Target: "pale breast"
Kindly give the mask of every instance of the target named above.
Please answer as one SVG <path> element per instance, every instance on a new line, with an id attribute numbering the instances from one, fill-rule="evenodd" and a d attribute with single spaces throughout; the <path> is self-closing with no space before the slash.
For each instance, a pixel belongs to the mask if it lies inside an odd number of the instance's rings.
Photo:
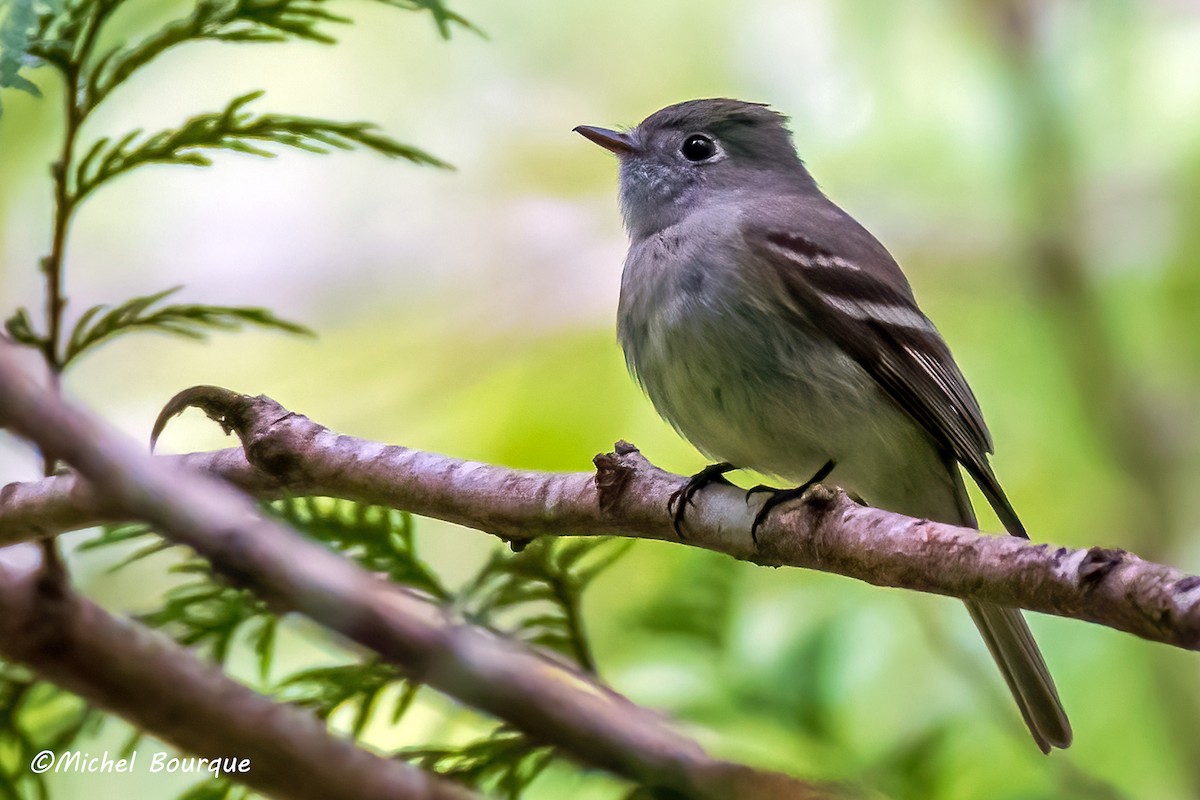
<path id="1" fill-rule="evenodd" d="M 629 365 L 660 414 L 708 457 L 801 483 L 830 458 L 839 463 L 833 478 L 840 485 L 868 497 L 879 483 L 897 484 L 896 472 L 912 471 L 908 462 L 919 461 L 922 474 L 931 458 L 930 443 L 922 430 L 884 394 L 871 377 L 821 333 L 771 293 L 772 287 L 752 284 L 753 271 L 738 267 L 740 255 L 726 244 L 738 237 L 722 237 L 715 227 L 666 229 L 631 248 L 625 267 L 617 329 Z"/>

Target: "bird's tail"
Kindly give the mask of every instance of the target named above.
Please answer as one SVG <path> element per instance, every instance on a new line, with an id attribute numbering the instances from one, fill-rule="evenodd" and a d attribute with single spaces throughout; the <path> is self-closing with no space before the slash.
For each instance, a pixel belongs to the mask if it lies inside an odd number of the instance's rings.
<path id="1" fill-rule="evenodd" d="M 1039 648 L 1019 610 L 973 601 L 965 601 L 966 606 L 1012 693 L 1024 720 L 1040 749 L 1047 755 L 1052 747 L 1067 748 L 1072 740 L 1071 727 Z"/>
<path id="2" fill-rule="evenodd" d="M 1072 740 L 1072 730 L 1054 683 L 1040 651 L 1020 610 L 970 600 L 964 603 L 1002 674 L 1034 739 L 1043 753 L 1049 753 L 1052 747 L 1067 748 Z M 955 477 L 961 526 L 978 527 L 960 472 L 955 466 L 952 470 Z"/>

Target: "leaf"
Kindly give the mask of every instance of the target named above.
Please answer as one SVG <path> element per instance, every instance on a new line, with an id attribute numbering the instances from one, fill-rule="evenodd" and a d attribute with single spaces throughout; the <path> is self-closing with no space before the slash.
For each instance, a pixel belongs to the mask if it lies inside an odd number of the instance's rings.
<path id="1" fill-rule="evenodd" d="M 468 620 L 564 655 L 585 670 L 595 673 L 597 668 L 585 633 L 580 605 L 581 593 L 592 580 L 626 551 L 630 543 L 606 539 L 548 539 L 534 541 L 518 554 L 498 550 L 462 592 L 458 604 L 462 615 Z"/>
<path id="2" fill-rule="evenodd" d="M 38 60 L 30 50 L 42 16 L 52 11 L 56 3 L 35 2 L 35 0 L 8 0 L 6 9 L 0 6 L 0 89 L 13 88 L 41 98 L 41 92 L 32 81 L 20 74 L 22 69 L 37 66 Z"/>
<path id="3" fill-rule="evenodd" d="M 67 748 L 80 737 L 96 735 L 104 720 L 103 714 L 91 708 L 78 697 L 49 683 L 39 681 L 27 670 L 18 666 L 0 662 L 0 787 L 7 792 L 6 797 L 49 797 L 43 776 L 31 772 L 29 765 L 36 754 L 44 750 L 60 751 Z"/>
<path id="4" fill-rule="evenodd" d="M 268 680 L 275 650 L 276 637 L 278 626 L 278 618 L 274 616 L 266 616 L 261 619 L 258 630 L 253 637 L 254 650 L 258 658 L 258 662 L 260 679 L 264 682 Z"/>
<path id="5" fill-rule="evenodd" d="M 150 330 L 195 339 L 203 339 L 210 330 L 234 331 L 248 325 L 279 330 L 295 334 L 312 335 L 310 330 L 298 324 L 278 318 L 271 311 L 262 308 L 185 304 L 161 306 L 157 304 L 182 288 L 176 287 L 150 295 L 135 298 L 113 308 L 103 305 L 94 306 L 86 311 L 77 322 L 68 341 L 63 364 L 69 363 L 83 353 L 120 335 L 137 330 Z"/>
<path id="6" fill-rule="evenodd" d="M 5 330 L 10 338 L 16 343 L 32 347 L 43 348 L 47 343 L 47 339 L 34 331 L 27 310 L 20 307 L 10 318 L 5 321 Z"/>
<path id="7" fill-rule="evenodd" d="M 175 46 L 191 41 L 207 40 L 240 43 L 267 43 L 303 40 L 323 44 L 333 44 L 335 39 L 327 30 L 330 25 L 351 23 L 351 18 L 331 12 L 332 0 L 200 0 L 190 15 L 169 23 L 155 33 L 136 43 L 119 45 L 102 56 L 86 75 L 89 107 L 93 107 L 135 72 Z M 449 38 L 451 23 L 479 32 L 459 15 L 448 10 L 441 0 L 377 0 L 384 5 L 403 10 L 426 11 L 432 15 L 442 36 Z"/>
<path id="8" fill-rule="evenodd" d="M 353 558 L 366 569 L 422 591 L 464 617 L 567 656 L 586 669 L 596 671 L 580 613 L 581 592 L 596 575 L 629 547 L 616 540 L 539 540 L 517 554 L 499 550 L 458 594 L 450 590 L 418 555 L 411 516 L 393 509 L 328 498 L 306 497 L 270 502 L 263 508 L 307 535 Z M 140 618 L 148 624 L 164 630 L 182 644 L 207 650 L 218 662 L 227 658 L 235 641 L 248 641 L 258 657 L 259 672 L 265 681 L 271 670 L 278 621 L 265 605 L 247 592 L 220 582 L 205 561 L 189 556 L 171 570 L 190 579 L 169 590 L 161 608 Z M 305 707 L 324 720 L 344 711 L 354 737 L 360 737 L 375 717 L 398 724 L 422 687 L 409 681 L 397 667 L 370 657 L 360 662 L 305 670 L 281 680 L 274 693 L 281 699 Z M 517 798 L 555 756 L 554 750 L 506 729 L 460 747 L 425 748 L 401 753 L 401 757 L 417 760 L 467 784 L 485 786 L 502 797 Z M 111 545 L 142 545 L 126 562 L 167 546 L 157 538 L 143 544 L 150 531 L 143 525 L 111 526 L 83 548 L 94 549 Z"/>
<path id="9" fill-rule="evenodd" d="M 225 662 L 235 638 L 247 623 L 261 618 L 269 613 L 268 605 L 246 590 L 219 583 L 211 573 L 208 564 L 197 559 L 175 568 L 176 572 L 194 571 L 197 576 L 196 580 L 169 589 L 161 609 L 139 616 L 139 621 L 163 630 L 184 646 L 206 649 L 217 664 Z"/>
<path id="10" fill-rule="evenodd" d="M 324 543 L 353 558 L 366 570 L 387 576 L 390 581 L 419 590 L 439 600 L 448 600 L 451 594 L 434 572 L 418 555 L 413 535 L 411 515 L 393 509 L 328 498 L 287 498 L 271 504 L 267 509 L 289 525 L 302 531 L 311 538 Z"/>
<path id="11" fill-rule="evenodd" d="M 249 790 L 234 783 L 226 778 L 210 778 L 188 788 L 184 793 L 178 796 L 177 800 L 244 800 L 251 796 Z"/>
<path id="12" fill-rule="evenodd" d="M 178 128 L 167 129 L 145 137 L 140 130 L 132 131 L 114 143 L 106 137 L 94 143 L 75 171 L 74 202 L 79 202 L 101 185 L 139 166 L 155 163 L 200 166 L 209 166 L 212 162 L 204 151 L 227 150 L 263 157 L 273 157 L 274 153 L 257 143 L 271 144 L 323 154 L 333 149 L 350 150 L 359 146 L 388 157 L 405 159 L 415 163 L 447 168 L 448 164 L 418 148 L 400 143 L 378 132 L 374 124 L 363 122 L 340 122 L 317 118 L 275 114 L 256 115 L 244 108 L 264 93 L 257 91 L 234 98 L 223 111 L 200 114 L 187 120 Z"/>
<path id="13" fill-rule="evenodd" d="M 326 498 L 288 498 L 265 504 L 262 508 L 313 539 L 340 550 L 370 571 L 387 575 L 391 581 L 408 585 L 442 601 L 452 597 L 435 573 L 417 556 L 410 515 L 392 509 Z M 257 656 L 260 676 L 266 681 L 274 658 L 278 621 L 265 604 L 249 592 L 227 584 L 214 575 L 208 562 L 191 555 L 171 567 L 171 572 L 190 578 L 168 590 L 160 608 L 139 617 L 142 622 L 164 630 L 183 645 L 206 648 L 215 661 L 224 662 L 238 636 L 244 633 Z M 142 522 L 105 526 L 99 535 L 79 545 L 79 551 L 92 551 L 113 546 L 135 547 L 111 568 L 115 571 L 146 557 L 175 547 Z M 398 674 L 388 673 L 388 680 L 396 683 Z M 339 695 L 341 703 L 351 695 Z"/>
<path id="14" fill-rule="evenodd" d="M 99 536 L 83 541 L 77 548 L 78 552 L 93 550 L 116 544 L 120 544 L 147 537 L 157 537 L 152 528 L 144 523 L 121 523 L 102 526 Z"/>
<path id="15" fill-rule="evenodd" d="M 144 522 L 103 526 L 99 535 L 82 543 L 77 550 L 81 552 L 131 544 L 144 539 L 148 540 L 116 563 L 110 571 L 117 571 L 150 555 L 177 548 L 190 554 L 171 567 L 169 572 L 190 577 L 167 590 L 159 608 L 138 617 L 144 624 L 161 629 L 184 646 L 206 649 L 214 662 L 223 663 L 241 631 L 251 630 L 249 637 L 259 661 L 260 674 L 266 679 L 274 653 L 277 621 L 266 604 L 249 591 L 225 583 L 214 574 L 208 562 L 160 537 Z"/>
<path id="16" fill-rule="evenodd" d="M 457 748 L 437 747 L 411 748 L 399 751 L 399 757 L 472 788 L 493 792 L 511 800 L 517 800 L 523 792 L 557 756 L 553 748 L 535 743 L 523 734 L 502 725 L 487 736 Z"/>
<path id="17" fill-rule="evenodd" d="M 391 717 L 393 724 L 399 720 L 410 705 L 417 686 L 408 682 L 397 667 L 373 658 L 364 662 L 305 670 L 289 677 L 279 685 L 278 695 L 286 701 L 311 710 L 321 719 L 327 719 L 340 708 L 353 707 L 355 711 L 351 732 L 355 738 L 360 737 L 369 721 L 383 692 L 393 686 L 402 686 Z"/>
<path id="18" fill-rule="evenodd" d="M 107 570 L 110 573 L 114 573 L 133 563 L 170 549 L 175 545 L 156 536 L 153 541 L 135 550 Z"/>
<path id="19" fill-rule="evenodd" d="M 394 705 L 393 712 L 390 721 L 393 726 L 399 723 L 403 716 L 411 706 L 422 685 L 410 681 L 406 681 L 402 688 L 400 696 Z"/>
<path id="20" fill-rule="evenodd" d="M 46 62 L 66 74 L 87 60 L 100 27 L 122 0 L 78 0 L 72 3 L 61 0 L 8 0 L 6 15 L 0 5 L 0 88 L 13 87 L 41 97 L 38 87 L 19 73 L 22 69 L 39 67 Z"/>
<path id="21" fill-rule="evenodd" d="M 457 25 L 482 36 L 482 31 L 460 15 L 447 9 L 444 3 L 439 0 L 377 0 L 385 5 L 403 9 L 428 11 L 434 18 L 440 33 L 445 39 L 450 37 L 451 24 Z"/>
<path id="22" fill-rule="evenodd" d="M 0 63 L 0 85 L 4 88 L 13 88 L 27 93 L 35 97 L 40 99 L 42 96 L 40 89 L 31 81 L 19 74 L 7 71 L 4 64 Z"/>

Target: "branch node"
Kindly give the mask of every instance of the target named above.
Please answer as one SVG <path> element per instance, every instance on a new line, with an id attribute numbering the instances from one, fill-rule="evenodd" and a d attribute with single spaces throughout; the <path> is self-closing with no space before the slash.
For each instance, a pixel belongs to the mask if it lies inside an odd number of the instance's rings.
<path id="1" fill-rule="evenodd" d="M 804 498 L 804 502 L 811 510 L 814 515 L 820 516 L 828 513 L 835 504 L 843 492 L 834 486 L 818 483 L 808 489 Z"/>
<path id="2" fill-rule="evenodd" d="M 1191 575 L 1184 578 L 1175 583 L 1174 590 L 1179 593 L 1187 593 L 1200 586 L 1200 576 Z"/>
<path id="3" fill-rule="evenodd" d="M 250 464 L 286 485 L 297 483 L 304 477 L 304 460 L 288 442 L 279 437 L 265 435 L 265 431 L 254 431 L 252 436 L 250 431 L 244 430 L 240 432 L 246 457 Z"/>
<path id="4" fill-rule="evenodd" d="M 1081 562 L 1078 571 L 1081 583 L 1087 586 L 1093 586 L 1099 583 L 1110 573 L 1125 561 L 1128 552 L 1120 549 L 1103 548 L 1098 546 L 1089 548 Z"/>
<path id="5" fill-rule="evenodd" d="M 597 454 L 592 461 L 596 467 L 595 481 L 598 503 L 601 512 L 606 514 L 612 512 L 616 507 L 626 486 L 634 474 L 634 468 L 622 460 L 622 456 L 638 453 L 636 447 L 624 441 L 616 442 L 615 453 Z"/>

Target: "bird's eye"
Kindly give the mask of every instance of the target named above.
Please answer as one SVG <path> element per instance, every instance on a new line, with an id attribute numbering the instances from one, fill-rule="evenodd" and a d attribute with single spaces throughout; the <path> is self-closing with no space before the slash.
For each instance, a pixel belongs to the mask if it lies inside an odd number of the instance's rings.
<path id="1" fill-rule="evenodd" d="M 703 134 L 692 134 L 685 139 L 680 149 L 681 154 L 691 162 L 701 162 L 707 160 L 717 154 L 717 146 L 713 139 Z"/>

